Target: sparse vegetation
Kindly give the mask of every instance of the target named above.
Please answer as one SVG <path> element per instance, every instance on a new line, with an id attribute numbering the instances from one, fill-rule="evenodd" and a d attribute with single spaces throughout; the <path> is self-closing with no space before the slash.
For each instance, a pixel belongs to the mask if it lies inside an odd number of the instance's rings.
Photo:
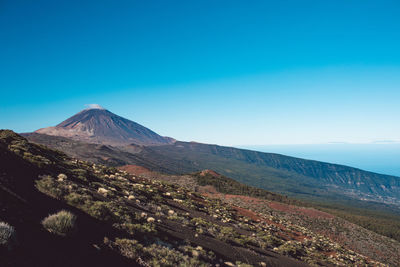
<path id="1" fill-rule="evenodd" d="M 41 179 L 36 181 L 36 186 L 38 189 L 38 190 L 51 196 L 55 198 L 60 199 L 63 195 L 64 194 L 63 190 L 59 187 L 57 185 L 57 181 L 56 183 L 55 179 L 50 176 L 46 175 L 47 176 L 43 176 Z"/>
<path id="2" fill-rule="evenodd" d="M 15 246 L 17 240 L 16 237 L 16 232 L 14 227 L 5 222 L 1 222 L 0 220 L 0 247 L 4 247 L 10 250 Z"/>
<path id="3" fill-rule="evenodd" d="M 292 264 L 294 259 L 317 265 L 380 265 L 379 260 L 397 264 L 395 257 L 388 257 L 395 254 L 395 249 L 400 247 L 398 243 L 387 244 L 382 242 L 382 247 L 391 249 L 381 252 L 388 258 L 378 254 L 371 254 L 371 258 L 364 257 L 361 248 L 347 249 L 348 244 L 329 235 L 333 230 L 326 232 L 320 230 L 329 227 L 335 227 L 346 232 L 350 228 L 339 228 L 340 224 L 328 224 L 330 217 L 326 221 L 316 220 L 312 221 L 288 212 L 277 212 L 268 206 L 276 200 L 291 204 L 290 200 L 268 192 L 243 185 L 224 177 L 219 183 L 216 178 L 205 176 L 200 181 L 211 189 L 209 195 L 200 190 L 194 193 L 191 187 L 184 188 L 185 180 L 181 180 L 179 185 L 168 182 L 131 175 L 113 168 L 69 158 L 62 154 L 26 142 L 18 150 L 43 155 L 53 163 L 51 168 L 33 163 L 38 170 L 39 177 L 35 183 L 35 194 L 42 196 L 37 190 L 49 196 L 58 203 L 62 201 L 86 213 L 87 220 L 95 221 L 111 235 L 101 243 L 89 245 L 98 249 L 101 256 L 106 248 L 143 266 L 207 266 L 219 264 L 243 266 L 255 265 L 264 266 L 260 263 L 271 261 L 277 264 Z M 63 236 L 71 234 L 74 228 L 75 216 L 69 213 L 67 224 L 56 218 L 61 214 L 54 214 L 43 220 L 43 226 L 52 233 Z M 185 175 L 191 179 L 191 186 L 203 187 L 193 176 Z M 260 252 L 264 249 L 278 253 L 272 258 Z M 294 205 L 289 211 L 305 208 Z M 354 232 L 358 234 L 364 233 L 359 228 Z M 226 190 L 223 194 L 217 190 Z M 105 238 L 103 234 L 97 240 Z"/>
<path id="4" fill-rule="evenodd" d="M 243 195 L 277 201 L 290 204 L 307 205 L 297 200 L 288 198 L 282 195 L 272 193 L 272 192 L 240 183 L 232 179 L 226 177 L 222 175 L 215 176 L 209 172 L 205 171 L 205 172 L 196 173 L 193 175 L 196 179 L 198 184 L 202 186 L 212 185 L 218 192 L 228 194 L 232 194 Z"/>

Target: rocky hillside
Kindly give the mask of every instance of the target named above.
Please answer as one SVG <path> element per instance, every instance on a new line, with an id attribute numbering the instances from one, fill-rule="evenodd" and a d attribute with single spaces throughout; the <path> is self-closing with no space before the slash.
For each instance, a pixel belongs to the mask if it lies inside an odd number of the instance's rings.
<path id="1" fill-rule="evenodd" d="M 154 171 L 171 174 L 178 174 L 194 172 L 208 168 L 213 169 L 246 184 L 287 195 L 304 201 L 308 204 L 312 203 L 314 207 L 326 208 L 338 216 L 383 235 L 400 241 L 400 209 L 395 201 L 387 203 L 388 198 L 377 197 L 366 199 L 346 191 L 346 184 L 339 186 L 327 186 L 323 178 L 319 179 L 306 176 L 290 171 L 268 167 L 261 163 L 254 163 L 252 158 L 255 154 L 292 160 L 301 164 L 314 164 L 323 168 L 343 168 L 349 176 L 353 171 L 361 175 L 369 175 L 383 177 L 390 177 L 387 179 L 396 179 L 396 177 L 384 176 L 344 166 L 304 160 L 272 154 L 202 144 L 178 142 L 174 145 L 169 145 L 153 147 L 133 145 L 121 147 L 85 143 L 62 137 L 51 136 L 34 133 L 25 135 L 31 141 L 61 150 L 74 157 L 90 161 L 97 164 L 104 164 L 110 166 L 134 165 Z M 378 182 L 372 182 L 370 186 L 379 188 Z"/>
<path id="2" fill-rule="evenodd" d="M 398 266 L 400 262 L 398 255 L 400 255 L 400 243 L 390 238 L 375 233 L 329 213 L 310 207 L 304 207 L 306 204 L 260 189 L 241 184 L 231 179 L 217 173 L 211 170 L 205 170 L 194 174 L 178 176 L 174 175 L 167 175 L 148 171 L 144 172 L 142 168 L 136 168 L 133 166 L 124 166 L 119 169 L 125 169 L 129 172 L 150 179 L 170 182 L 200 193 L 205 196 L 220 200 L 228 205 L 231 205 L 241 212 L 246 214 L 254 219 L 269 218 L 277 228 L 277 235 L 285 238 L 294 234 L 294 240 L 300 240 L 299 233 L 306 235 L 305 229 L 319 236 L 323 241 L 326 238 L 352 250 L 358 253 L 366 255 L 377 261 L 384 262 L 392 266 Z M 287 231 L 287 229 L 296 229 L 295 232 Z M 329 255 L 337 255 L 332 250 Z"/>
<path id="3" fill-rule="evenodd" d="M 31 141 L 64 151 L 70 155 L 81 159 L 112 166 L 120 166 L 132 164 L 142 166 L 154 171 L 173 174 L 179 174 L 199 171 L 205 169 L 212 169 L 231 177 L 243 183 L 305 200 L 320 201 L 338 201 L 346 205 L 363 205 L 369 201 L 377 203 L 400 205 L 399 187 L 400 181 L 399 177 L 378 174 L 346 166 L 296 158 L 277 154 L 259 152 L 234 148 L 188 142 L 177 142 L 171 145 L 149 146 L 132 145 L 120 147 L 90 144 L 72 140 L 67 138 L 51 136 L 34 133 L 32 134 L 23 134 Z"/>
<path id="4" fill-rule="evenodd" d="M 54 127 L 43 128 L 36 131 L 38 133 L 56 136 L 61 136 L 71 138 L 75 140 L 83 141 L 91 143 L 114 145 L 127 145 L 132 143 L 142 145 L 152 145 L 169 144 L 174 142 L 174 139 L 167 137 L 163 137 L 143 126 L 137 123 L 119 116 L 105 109 L 99 108 L 92 108 L 83 110 Z"/>
<path id="5" fill-rule="evenodd" d="M 129 174 L 123 171 L 71 158 L 62 153 L 31 143 L 10 131 L 0 131 L 0 153 L 2 164 L 0 168 L 0 187 L 1 195 L 0 220 L 14 227 L 16 233 L 14 241 L 6 240 L 10 246 L 1 247 L 2 261 L 11 266 L 86 266 L 91 265 L 102 266 L 132 264 L 142 266 L 208 266 L 212 265 L 229 266 L 296 266 L 319 265 L 381 265 L 377 261 L 345 247 L 327 237 L 292 224 L 279 226 L 280 218 L 258 214 L 234 205 L 228 204 L 217 198 L 211 198 L 175 184 Z M 54 222 L 49 225 L 48 220 L 69 214 L 77 221 L 70 220 L 68 230 Z M 50 219 L 43 220 L 49 213 L 55 213 Z M 56 213 L 63 209 L 65 213 Z"/>

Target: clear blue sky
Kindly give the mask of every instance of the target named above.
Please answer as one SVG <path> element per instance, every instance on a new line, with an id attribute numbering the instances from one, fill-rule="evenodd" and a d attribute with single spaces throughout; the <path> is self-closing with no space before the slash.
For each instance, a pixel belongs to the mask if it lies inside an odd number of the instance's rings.
<path id="1" fill-rule="evenodd" d="M 0 128 L 9 128 L 19 132 L 31 131 L 56 124 L 84 108 L 84 104 L 97 103 L 114 112 L 144 125 L 161 134 L 184 140 L 229 145 L 346 142 L 367 142 L 379 140 L 400 140 L 400 1 L 350 1 L 138 1 L 28 1 L 0 0 Z"/>

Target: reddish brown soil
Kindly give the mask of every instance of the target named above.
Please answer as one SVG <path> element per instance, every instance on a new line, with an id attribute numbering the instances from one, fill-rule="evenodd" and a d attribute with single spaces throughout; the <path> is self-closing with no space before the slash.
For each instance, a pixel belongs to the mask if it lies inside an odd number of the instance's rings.
<path id="1" fill-rule="evenodd" d="M 128 172 L 129 174 L 136 175 L 146 174 L 150 174 L 153 172 L 148 169 L 141 166 L 135 165 L 127 165 L 117 168 L 119 169 Z"/>
<path id="2" fill-rule="evenodd" d="M 261 204 L 261 205 L 265 203 L 266 202 L 261 199 L 253 197 L 238 195 L 234 195 L 226 194 L 225 197 L 226 199 L 230 199 L 237 198 L 248 203 L 255 204 Z"/>
<path id="3" fill-rule="evenodd" d="M 205 196 L 213 198 L 228 199 L 239 199 L 245 202 L 252 204 L 258 204 L 262 205 L 266 202 L 263 200 L 258 198 L 240 195 L 224 194 L 220 193 L 212 186 L 204 186 L 200 187 L 200 192 L 202 192 Z"/>
<path id="4" fill-rule="evenodd" d="M 306 236 L 299 232 L 292 232 L 286 231 L 286 227 L 284 225 L 265 219 L 261 217 L 256 213 L 250 210 L 242 208 L 237 206 L 233 206 L 233 207 L 237 212 L 237 214 L 250 218 L 251 220 L 258 221 L 262 221 L 276 226 L 283 231 L 277 234 L 282 238 L 286 240 L 292 240 L 303 241 L 306 237 L 306 239 L 311 238 Z"/>
<path id="5" fill-rule="evenodd" d="M 308 239 L 311 237 L 306 236 L 299 232 L 287 231 L 286 227 L 279 223 L 263 218 L 256 213 L 250 210 L 233 205 L 232 207 L 237 211 L 237 214 L 248 218 L 254 221 L 261 221 L 271 225 L 274 225 L 282 231 L 278 235 L 285 240 L 292 240 L 303 241 L 304 239 Z M 218 198 L 223 199 L 239 199 L 247 203 L 254 205 L 265 205 L 268 203 L 266 201 L 261 199 L 247 196 L 226 194 L 222 194 L 215 191 L 215 188 L 210 186 L 211 187 L 205 187 L 202 189 L 208 189 L 203 191 L 203 195 L 210 197 Z M 294 207 L 288 205 L 277 203 L 271 203 L 275 207 L 271 207 L 271 208 L 282 211 L 300 212 L 303 214 L 307 214 L 310 216 L 316 216 L 316 214 L 322 213 L 322 212 Z M 325 213 L 322 214 L 325 216 Z M 314 215 L 314 211 L 316 212 Z"/>
<path id="6" fill-rule="evenodd" d="M 275 210 L 291 213 L 303 214 L 313 218 L 321 218 L 330 219 L 334 218 L 334 216 L 330 214 L 320 211 L 313 209 L 306 208 L 302 208 L 294 206 L 284 204 L 275 202 L 271 202 L 267 204 L 269 205 L 269 207 Z"/>
<path id="7" fill-rule="evenodd" d="M 242 208 L 241 208 L 237 206 L 233 206 L 233 207 L 237 212 L 238 214 L 249 218 L 255 221 L 261 221 L 262 218 L 256 213 L 252 211 Z"/>

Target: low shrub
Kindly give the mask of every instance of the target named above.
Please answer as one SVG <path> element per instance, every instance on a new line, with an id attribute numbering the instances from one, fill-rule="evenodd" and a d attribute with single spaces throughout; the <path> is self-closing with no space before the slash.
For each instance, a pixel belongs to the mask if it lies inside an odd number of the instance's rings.
<path id="1" fill-rule="evenodd" d="M 50 215 L 44 219 L 43 218 L 42 224 L 44 228 L 50 232 L 60 236 L 66 236 L 70 234 L 75 230 L 75 226 L 76 216 L 70 212 L 63 210 L 55 214 Z"/>
<path id="2" fill-rule="evenodd" d="M 89 181 L 86 178 L 88 174 L 87 170 L 81 169 L 73 169 L 72 172 L 76 177 L 77 178 L 82 181 L 85 182 Z"/>
<path id="3" fill-rule="evenodd" d="M 139 234 L 144 234 L 155 233 L 158 231 L 155 229 L 155 225 L 152 223 L 138 223 L 134 224 L 130 223 L 125 223 L 121 225 L 121 228 L 125 230 L 132 235 Z"/>
<path id="4" fill-rule="evenodd" d="M 282 240 L 281 240 L 274 236 L 270 234 L 265 235 L 261 236 L 261 240 L 264 242 L 261 242 L 260 247 L 264 249 L 264 248 L 269 247 L 269 248 L 280 247 L 278 246 L 282 245 Z"/>
<path id="5" fill-rule="evenodd" d="M 55 198 L 60 199 L 63 195 L 64 193 L 62 189 L 58 187 L 58 185 L 55 181 L 51 176 L 43 176 L 42 179 L 36 181 L 36 187 L 39 191 Z"/>
<path id="6" fill-rule="evenodd" d="M 72 192 L 64 197 L 64 198 L 67 202 L 69 204 L 76 207 L 79 207 L 84 205 L 86 201 L 92 200 L 90 199 L 92 198 L 88 195 L 85 195 L 79 194 L 75 192 Z"/>
<path id="7" fill-rule="evenodd" d="M 128 258 L 135 259 L 141 252 L 142 254 L 143 247 L 138 241 L 134 240 L 125 239 L 121 239 L 117 238 L 114 244 L 119 250 L 122 255 Z"/>
<path id="8" fill-rule="evenodd" d="M 285 243 L 278 248 L 280 252 L 284 255 L 288 255 L 293 257 L 297 257 L 302 255 L 303 254 L 301 248 L 295 244 L 294 244 L 289 241 Z"/>
<path id="9" fill-rule="evenodd" d="M 0 245 L 1 247 L 5 247 L 9 250 L 11 250 L 16 244 L 16 233 L 15 228 L 7 223 L 3 222 L 0 222 Z"/>
<path id="10" fill-rule="evenodd" d="M 159 245 L 154 244 L 143 248 L 143 255 L 144 259 L 148 262 L 150 266 L 158 266 L 162 267 L 173 266 L 195 266 L 202 267 L 209 266 L 209 264 L 202 261 L 195 256 L 191 255 L 191 256 L 183 254 L 183 253 L 177 250 L 166 247 Z"/>
<path id="11" fill-rule="evenodd" d="M 109 205 L 105 202 L 99 201 L 87 201 L 85 205 L 85 210 L 88 214 L 97 219 L 105 221 L 109 221 L 113 219 L 114 218 L 114 214 L 110 211 Z"/>

